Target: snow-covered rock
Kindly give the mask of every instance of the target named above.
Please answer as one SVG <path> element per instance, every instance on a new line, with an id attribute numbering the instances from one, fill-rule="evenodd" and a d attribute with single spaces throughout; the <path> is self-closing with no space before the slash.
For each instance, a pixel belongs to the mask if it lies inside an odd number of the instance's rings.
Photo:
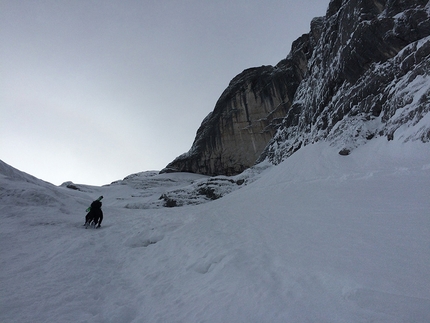
<path id="1" fill-rule="evenodd" d="M 430 128 L 427 115 L 430 109 L 430 5 L 427 0 L 395 1 L 331 0 L 326 16 L 312 19 L 310 32 L 295 40 L 289 55 L 274 67 L 268 66 L 246 70 L 233 79 L 197 132 L 195 140 L 189 152 L 179 157 L 167 166 L 166 170 L 193 172 L 210 175 L 237 174 L 257 162 L 267 159 L 276 164 L 288 157 L 302 147 L 316 141 L 328 141 L 344 155 L 380 135 L 390 140 L 399 135 L 406 141 L 411 140 L 430 141 Z"/>
<path id="2" fill-rule="evenodd" d="M 277 133 L 271 141 L 261 159 L 267 157 L 276 164 L 302 147 L 316 141 L 327 140 L 341 151 L 350 151 L 375 137 L 383 136 L 390 140 L 397 136 L 401 136 L 403 140 L 420 140 L 424 142 L 430 141 L 430 126 L 427 115 L 430 109 L 430 5 L 424 1 L 392 2 L 364 1 L 332 1 L 322 26 L 320 38 L 308 63 L 309 68 L 308 75 L 299 86 L 292 106 Z"/>

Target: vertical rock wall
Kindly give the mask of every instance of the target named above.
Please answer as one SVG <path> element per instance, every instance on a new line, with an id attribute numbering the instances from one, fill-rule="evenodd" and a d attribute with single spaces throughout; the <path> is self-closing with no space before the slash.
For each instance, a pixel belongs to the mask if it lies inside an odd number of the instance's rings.
<path id="1" fill-rule="evenodd" d="M 306 77 L 309 59 L 312 53 L 312 47 L 321 33 L 322 24 L 316 18 L 311 25 L 311 33 L 303 35 L 293 43 L 290 54 L 275 66 L 264 66 L 247 69 L 233 79 L 218 100 L 213 111 L 203 121 L 197 132 L 195 140 L 190 150 L 177 158 L 166 167 L 162 172 L 177 171 L 199 173 L 209 175 L 233 175 L 241 172 L 254 164 L 276 132 L 277 126 L 281 123 L 287 112 L 291 107 L 295 93 L 301 81 Z"/>
<path id="2" fill-rule="evenodd" d="M 267 158 L 274 163 L 278 163 L 305 145 L 321 140 L 328 140 L 345 154 L 376 136 L 385 136 L 390 140 L 397 136 L 404 136 L 404 140 L 415 140 L 430 141 L 430 127 L 423 121 L 430 108 L 430 1 L 424 0 L 331 0 L 326 16 L 312 19 L 310 33 L 302 36 L 293 43 L 290 54 L 274 67 L 269 66 L 247 69 L 232 80 L 217 102 L 213 111 L 202 122 L 190 151 L 177 158 L 162 171 L 182 171 L 213 175 L 231 175 L 239 173 L 257 162 Z M 409 130 L 400 134 L 400 128 Z"/>
<path id="3" fill-rule="evenodd" d="M 163 171 L 181 171 L 192 172 L 210 175 L 217 175 L 221 174 L 232 175 L 237 174 L 253 165 L 275 133 L 276 124 L 280 123 L 290 106 L 296 89 L 300 81 L 301 73 L 295 74 L 286 73 L 286 69 L 292 68 L 291 64 L 284 62 L 278 66 L 264 66 L 246 70 L 233 79 L 218 101 L 213 112 L 206 117 L 197 132 L 195 140 L 189 152 L 180 156 L 167 166 Z"/>

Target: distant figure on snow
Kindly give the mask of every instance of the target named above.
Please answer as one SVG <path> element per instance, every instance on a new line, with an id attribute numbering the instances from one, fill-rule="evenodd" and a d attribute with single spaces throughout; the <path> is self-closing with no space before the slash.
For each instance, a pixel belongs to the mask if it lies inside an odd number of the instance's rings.
<path id="1" fill-rule="evenodd" d="M 90 225 L 94 225 L 96 228 L 100 228 L 103 218 L 103 213 L 101 209 L 102 204 L 100 200 L 96 200 L 91 203 L 91 207 L 90 210 L 86 216 L 85 228 L 86 228 Z"/>

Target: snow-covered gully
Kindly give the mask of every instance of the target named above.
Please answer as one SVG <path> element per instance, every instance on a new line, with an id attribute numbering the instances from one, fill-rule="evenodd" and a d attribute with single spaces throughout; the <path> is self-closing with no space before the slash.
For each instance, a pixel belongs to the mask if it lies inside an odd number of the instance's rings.
<path id="1" fill-rule="evenodd" d="M 355 150 L 348 156 L 340 156 L 337 150 L 324 143 L 306 146 L 279 165 L 248 172 L 243 184 L 222 198 L 197 205 L 187 204 L 183 194 L 182 207 L 168 208 L 154 202 L 163 194 L 180 190 L 186 192 L 208 178 L 193 174 L 168 174 L 142 173 L 111 185 L 96 187 L 75 184 L 79 190 L 54 186 L 23 173 L 3 163 L 0 168 L 1 264 L 0 322 L 110 322 L 114 323 L 163 322 L 430 322 L 430 151 L 427 144 L 416 142 L 402 143 L 378 138 Z M 105 217 L 101 229 L 83 229 L 86 206 L 100 195 L 104 195 L 103 206 Z M 189 193 L 190 202 L 196 197 Z"/>

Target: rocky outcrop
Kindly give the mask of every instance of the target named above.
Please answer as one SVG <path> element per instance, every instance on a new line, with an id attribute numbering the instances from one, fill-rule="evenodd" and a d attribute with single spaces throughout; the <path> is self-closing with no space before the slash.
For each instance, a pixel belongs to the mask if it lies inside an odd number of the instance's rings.
<path id="1" fill-rule="evenodd" d="M 407 1 L 359 0 L 341 1 L 332 0 L 323 23 L 322 33 L 311 57 L 308 62 L 308 74 L 298 88 L 292 105 L 277 132 L 260 159 L 269 158 L 273 163 L 278 163 L 305 145 L 321 140 L 328 140 L 345 154 L 374 137 L 385 135 L 389 141 L 396 136 L 403 140 L 419 139 L 426 142 L 430 140 L 430 127 L 425 118 L 430 108 L 430 3 L 421 0 Z"/>
<path id="2" fill-rule="evenodd" d="M 254 164 L 275 132 L 271 124 L 281 120 L 290 106 L 293 93 L 288 87 L 297 88 L 299 82 L 293 78 L 287 79 L 288 75 L 280 68 L 269 66 L 264 66 L 246 70 L 232 80 L 218 101 L 213 112 L 205 118 L 197 132 L 195 140 L 190 151 L 174 160 L 167 168 L 177 171 L 183 171 L 199 173 L 209 175 L 233 175 L 239 173 Z"/>
<path id="3" fill-rule="evenodd" d="M 232 80 L 229 86 L 220 97 L 213 112 L 205 118 L 197 132 L 195 140 L 190 151 L 180 156 L 167 166 L 165 170 L 194 172 L 209 175 L 235 175 L 253 165 L 275 133 L 275 129 L 273 125 L 280 122 L 290 107 L 295 90 L 298 86 L 300 75 L 286 73 L 287 65 L 279 66 L 264 66 L 246 70 Z"/>
<path id="4" fill-rule="evenodd" d="M 307 62 L 312 52 L 311 47 L 315 37 L 311 34 L 307 34 L 295 41 L 292 46 L 291 54 L 275 66 L 264 66 L 247 69 L 232 80 L 217 102 L 213 111 L 203 121 L 197 132 L 195 140 L 190 150 L 177 158 L 166 167 L 162 172 L 177 171 L 192 172 L 210 175 L 232 175 L 240 173 L 254 164 L 275 133 L 277 127 L 290 108 L 297 88 L 307 73 Z M 315 35 L 319 34 L 315 30 Z"/>
<path id="5" fill-rule="evenodd" d="M 347 155 L 356 147 L 377 136 L 385 136 L 389 140 L 393 139 L 430 141 L 430 124 L 426 116 L 430 109 L 430 3 L 426 0 L 331 0 L 326 16 L 314 19 L 311 23 L 311 31 L 294 42 L 290 54 L 274 67 L 270 66 L 248 69 L 233 79 L 218 101 L 213 112 L 206 117 L 198 131 L 194 142 L 189 152 L 180 156 L 167 166 L 166 170 L 195 172 L 210 175 L 234 175 L 264 159 L 278 163 L 305 145 L 321 140 L 327 140 L 337 147 L 342 155 Z"/>

